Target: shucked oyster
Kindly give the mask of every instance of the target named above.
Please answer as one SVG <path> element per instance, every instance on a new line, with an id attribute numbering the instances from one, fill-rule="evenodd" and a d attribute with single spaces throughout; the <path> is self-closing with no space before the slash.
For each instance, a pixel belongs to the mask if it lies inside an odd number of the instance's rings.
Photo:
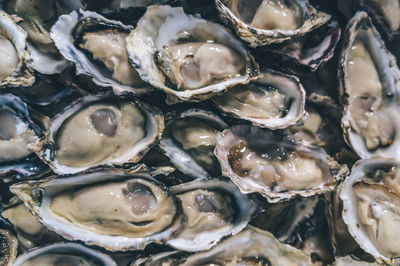
<path id="1" fill-rule="evenodd" d="M 61 54 L 67 59 L 75 63 L 77 73 L 90 76 L 97 85 L 104 87 L 112 87 L 114 93 L 119 94 L 126 92 L 137 94 L 141 94 L 149 91 L 148 86 L 142 81 L 137 72 L 129 61 L 125 40 L 129 33 L 134 28 L 131 26 L 127 26 L 118 21 L 110 20 L 94 12 L 86 11 L 80 9 L 69 14 L 61 16 L 52 28 L 50 34 Z"/>
<path id="2" fill-rule="evenodd" d="M 165 154 L 180 171 L 195 178 L 206 178 L 220 176 L 220 167 L 218 162 L 213 153 L 215 146 L 215 141 L 217 133 L 229 127 L 221 118 L 211 112 L 200 109 L 190 109 L 176 115 L 172 114 L 166 114 L 167 120 L 165 130 L 159 145 Z"/>
<path id="3" fill-rule="evenodd" d="M 207 99 L 214 94 L 223 92 L 230 86 L 247 83 L 258 74 L 258 67 L 244 45 L 222 26 L 184 13 L 182 8 L 173 8 L 169 6 L 151 6 L 139 21 L 137 26 L 127 38 L 127 46 L 130 58 L 143 80 L 148 82 L 155 87 L 168 93 L 168 102 L 185 101 L 199 101 Z"/>
<path id="4" fill-rule="evenodd" d="M 238 186 L 243 193 L 259 192 L 271 202 L 275 202 L 291 198 L 297 195 L 306 196 L 315 195 L 334 188 L 336 182 L 341 179 L 347 174 L 347 168 L 341 166 L 327 155 L 323 149 L 303 145 L 295 142 L 286 136 L 275 132 L 266 131 L 259 128 L 245 125 L 238 125 L 222 132 L 217 137 L 215 153 L 221 165 L 223 175 L 230 177 L 233 182 Z"/>
<path id="5" fill-rule="evenodd" d="M 297 123 L 304 117 L 306 113 L 304 109 L 305 101 L 305 92 L 302 85 L 296 77 L 284 74 L 271 70 L 263 70 L 259 79 L 245 85 L 238 85 L 229 89 L 224 95 L 212 97 L 212 99 L 219 109 L 227 113 L 232 114 L 238 118 L 250 121 L 255 125 L 272 129 L 279 129 L 288 127 Z"/>
<path id="6" fill-rule="evenodd" d="M 30 55 L 27 49 L 26 41 L 27 35 L 23 29 L 15 23 L 13 17 L 12 17 L 0 9 L 0 88 L 7 87 L 29 86 L 32 85 L 35 79 L 32 68 L 31 63 Z"/>
<path id="7" fill-rule="evenodd" d="M 341 188 L 340 197 L 343 202 L 343 220 L 346 223 L 350 233 L 361 248 L 379 260 L 388 262 L 392 259 L 393 264 L 395 258 L 400 258 L 400 229 L 399 225 L 400 217 L 400 163 L 396 160 L 373 157 L 374 158 L 359 161 L 354 165 L 350 176 L 346 179 Z"/>
<path id="8" fill-rule="evenodd" d="M 41 169 L 41 165 L 37 164 L 40 162 L 30 149 L 29 145 L 34 143 L 43 135 L 42 131 L 31 118 L 31 113 L 26 104 L 19 98 L 10 94 L 0 95 L 0 175 L 10 174 L 11 172 L 23 176 L 33 174 Z"/>
<path id="9" fill-rule="evenodd" d="M 206 250 L 217 244 L 223 237 L 230 235 L 234 235 L 244 229 L 252 217 L 255 210 L 255 204 L 248 200 L 246 196 L 241 193 L 235 185 L 228 180 L 222 179 L 213 179 L 209 180 L 198 180 L 171 187 L 170 190 L 181 202 L 182 207 L 186 220 L 182 230 L 172 239 L 166 243 L 177 249 L 188 251 L 193 251 Z"/>
<path id="10" fill-rule="evenodd" d="M 180 265 L 184 266 L 207 265 L 271 265 L 285 265 L 289 266 L 302 265 L 311 265 L 310 258 L 302 252 L 288 245 L 280 243 L 271 233 L 248 226 L 245 230 L 234 236 L 227 238 L 209 251 L 196 253 L 190 256 L 177 258 L 172 254 L 166 254 L 163 256 L 145 259 L 140 259 L 134 262 L 131 266 L 158 265 Z"/>
<path id="11" fill-rule="evenodd" d="M 28 48 L 31 54 L 33 68 L 37 71 L 44 74 L 53 74 L 62 72 L 69 64 L 59 53 L 52 40 L 49 33 L 51 27 L 60 14 L 72 12 L 70 11 L 83 7 L 80 0 L 3 0 L 3 9 L 10 14 L 15 14 L 23 19 L 17 23 L 28 33 Z"/>
<path id="12" fill-rule="evenodd" d="M 393 158 L 400 158 L 400 124 L 392 121 L 399 121 L 399 108 L 397 102 L 400 90 L 400 73 L 394 57 L 385 47 L 383 42 L 367 14 L 359 11 L 350 21 L 347 27 L 343 43 L 343 48 L 340 61 L 339 76 L 340 87 L 344 105 L 342 125 L 347 140 L 357 154 L 362 158 L 367 158 L 376 155 Z"/>
<path id="13" fill-rule="evenodd" d="M 44 137 L 32 149 L 57 173 L 75 173 L 93 166 L 104 164 L 122 165 L 129 163 L 136 163 L 161 136 L 164 126 L 163 117 L 159 110 L 139 101 L 128 98 L 123 98 L 112 96 L 88 96 L 81 99 L 53 119 L 49 130 Z"/>
<path id="14" fill-rule="evenodd" d="M 297 37 L 302 36 L 326 23 L 330 19 L 330 15 L 316 10 L 312 5 L 310 5 L 308 0 L 253 0 L 249 1 L 241 0 L 215 0 L 218 9 L 223 22 L 227 24 L 233 28 L 243 40 L 247 41 L 252 47 L 267 45 L 273 43 L 279 43 Z"/>
<path id="15" fill-rule="evenodd" d="M 154 180 L 147 174 L 138 172 L 128 175 L 119 170 L 100 170 L 57 178 L 53 177 L 39 181 L 30 181 L 16 184 L 11 187 L 12 192 L 19 197 L 42 224 L 66 238 L 72 240 L 80 240 L 89 245 L 98 245 L 110 250 L 116 250 L 143 249 L 149 242 L 163 242 L 169 239 L 181 226 L 182 213 L 180 205 L 176 198 L 162 185 Z"/>
<path id="16" fill-rule="evenodd" d="M 58 243 L 31 250 L 19 256 L 15 262 L 14 266 L 57 266 L 65 265 L 72 266 L 116 266 L 117 264 L 113 261 L 111 257 L 105 254 L 76 243 Z"/>

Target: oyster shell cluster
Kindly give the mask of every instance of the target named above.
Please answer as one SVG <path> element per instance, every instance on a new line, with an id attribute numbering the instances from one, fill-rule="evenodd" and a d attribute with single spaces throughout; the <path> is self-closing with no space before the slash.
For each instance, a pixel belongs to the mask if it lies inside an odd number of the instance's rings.
<path id="1" fill-rule="evenodd" d="M 356 0 L 317 1 L 301 0 L 99 0 L 1 0 L 0 8 L 0 265 L 286 265 L 400 265 L 400 81 L 399 58 L 400 6 L 398 1 Z"/>

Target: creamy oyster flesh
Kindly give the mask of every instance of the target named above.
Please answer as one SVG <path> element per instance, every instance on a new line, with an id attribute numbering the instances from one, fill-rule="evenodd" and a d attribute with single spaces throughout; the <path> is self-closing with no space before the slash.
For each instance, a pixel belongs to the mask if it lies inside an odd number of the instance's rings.
<path id="1" fill-rule="evenodd" d="M 255 118 L 279 118 L 285 115 L 289 108 L 290 98 L 275 89 L 271 88 L 272 89 L 261 88 L 260 85 L 251 85 L 238 85 L 228 90 L 228 92 L 220 96 L 213 97 L 213 100 L 216 104 L 237 114 L 243 116 Z"/>
<path id="2" fill-rule="evenodd" d="M 368 150 L 375 150 L 380 147 L 389 146 L 394 140 L 393 138 L 395 131 L 393 124 L 385 113 L 384 106 L 386 100 L 382 97 L 384 89 L 380 80 L 379 72 L 374 62 L 375 59 L 371 56 L 371 49 L 368 45 L 368 39 L 373 37 L 372 29 L 364 30 L 360 29 L 352 45 L 347 62 L 346 89 L 349 96 L 349 108 L 351 119 L 351 124 L 355 131 L 363 137 Z"/>
<path id="3" fill-rule="evenodd" d="M 202 146 L 215 146 L 216 136 L 218 130 L 207 123 L 195 118 L 184 118 L 173 122 L 171 129 L 173 137 L 181 144 L 184 149 L 188 149 L 195 148 Z"/>
<path id="4" fill-rule="evenodd" d="M 95 165 L 118 157 L 122 155 L 145 136 L 145 118 L 138 108 L 132 103 L 127 102 L 119 104 L 121 106 L 103 104 L 99 103 L 91 105 L 79 111 L 69 119 L 67 119 L 59 130 L 59 134 L 56 140 L 57 149 L 56 154 L 56 160 L 63 165 L 77 167 L 83 167 Z"/>
<path id="5" fill-rule="evenodd" d="M 223 227 L 232 222 L 235 210 L 234 207 L 234 203 L 230 197 L 228 197 L 221 192 L 216 190 L 209 190 L 197 189 L 199 190 L 190 191 L 176 196 L 181 200 L 183 211 L 187 220 L 185 227 L 182 232 L 179 233 L 178 237 L 188 238 L 190 239 L 195 238 L 198 233 L 216 230 Z"/>
<path id="6" fill-rule="evenodd" d="M 249 1 L 239 0 L 223 0 L 224 4 L 229 7 L 232 12 L 250 26 L 256 28 L 268 30 L 294 30 L 301 26 L 303 17 L 302 12 L 294 0 L 253 0 Z"/>
<path id="7" fill-rule="evenodd" d="M 380 11 L 384 19 L 389 26 L 392 31 L 395 31 L 399 30 L 400 26 L 400 4 L 398 0 L 371 0 L 371 4 Z"/>
<path id="8" fill-rule="evenodd" d="M 216 135 L 219 130 L 208 123 L 204 120 L 191 117 L 187 117 L 176 120 L 172 123 L 171 128 L 172 137 L 181 145 L 184 150 L 190 154 L 192 158 L 204 168 L 211 173 L 217 173 L 220 168 L 219 164 L 213 153 L 214 151 L 216 140 Z"/>
<path id="9" fill-rule="evenodd" d="M 23 204 L 19 204 L 18 206 L 12 207 L 2 212 L 2 216 L 10 221 L 14 226 L 17 230 L 21 230 L 24 233 L 30 235 L 36 235 L 43 231 L 44 229 L 43 225 L 40 224 L 29 211 L 25 205 Z"/>
<path id="10" fill-rule="evenodd" d="M 13 71 L 17 68 L 19 60 L 19 57 L 17 52 L 13 44 L 10 40 L 6 38 L 2 35 L 0 35 L 0 80 L 2 80 L 6 78 L 11 75 Z"/>
<path id="11" fill-rule="evenodd" d="M 330 176 L 326 163 L 320 162 L 316 159 L 296 151 L 287 152 L 286 158 L 277 158 L 269 159 L 267 153 L 260 155 L 248 148 L 245 142 L 241 141 L 231 148 L 229 152 L 228 159 L 231 167 L 236 174 L 244 178 L 250 178 L 260 184 L 268 187 L 272 190 L 280 191 L 283 190 L 302 190 L 317 187 L 324 183 L 326 179 Z"/>
<path id="12" fill-rule="evenodd" d="M 101 266 L 101 265 L 94 262 L 88 258 L 83 257 L 75 255 L 60 254 L 54 253 L 48 253 L 40 255 L 39 255 L 26 261 L 21 264 L 21 266 L 35 266 L 39 265 L 44 266 Z"/>
<path id="13" fill-rule="evenodd" d="M 400 197 L 388 191 L 384 186 L 378 185 L 371 185 L 360 182 L 353 185 L 354 192 L 357 198 L 358 214 L 359 222 L 366 232 L 369 238 L 374 244 L 377 249 L 386 257 L 395 257 L 400 256 L 400 226 Z"/>
<path id="14" fill-rule="evenodd" d="M 49 207 L 52 212 L 73 224 L 89 231 L 107 235 L 131 237 L 145 237 L 159 232 L 166 228 L 172 223 L 177 210 L 174 202 L 165 191 L 156 185 L 146 181 L 138 179 L 133 179 L 125 181 L 105 183 L 66 191 L 54 196 Z"/>
<path id="15" fill-rule="evenodd" d="M 36 142 L 38 138 L 32 130 L 28 128 L 28 126 L 14 111 L 7 107 L 0 107 L 0 162 L 12 160 L 16 160 L 24 158 L 32 153 L 28 148 L 28 144 Z"/>
<path id="16" fill-rule="evenodd" d="M 126 47 L 126 37 L 129 35 L 116 29 L 106 29 L 106 30 L 94 32 L 87 32 L 83 34 L 82 43 L 80 43 L 80 47 L 90 52 L 94 58 L 101 61 L 112 74 L 113 79 L 125 85 L 138 86 L 144 86 L 145 84 L 141 79 L 137 71 L 133 67 L 129 61 L 128 54 Z"/>
<path id="17" fill-rule="evenodd" d="M 237 52 L 225 45 L 211 42 L 194 42 L 190 43 L 177 44 L 167 47 L 166 51 L 172 62 L 172 66 L 167 67 L 167 69 L 172 67 L 174 71 L 166 71 L 162 68 L 164 72 L 179 89 L 196 89 L 222 81 L 236 76 L 242 74 L 245 68 L 245 63 L 242 57 Z"/>
<path id="18" fill-rule="evenodd" d="M 288 129 L 296 138 L 297 139 L 306 143 L 310 143 L 314 144 L 318 142 L 319 141 L 318 132 L 323 122 L 322 117 L 315 110 L 311 109 L 312 110 L 308 110 L 308 117 L 307 119 L 302 126 L 295 126 L 291 127 Z"/>

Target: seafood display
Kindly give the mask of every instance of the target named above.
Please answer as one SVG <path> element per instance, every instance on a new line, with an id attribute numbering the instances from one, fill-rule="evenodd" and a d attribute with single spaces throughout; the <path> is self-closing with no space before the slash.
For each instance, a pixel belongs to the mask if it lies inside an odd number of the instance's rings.
<path id="1" fill-rule="evenodd" d="M 109 0 L 0 0 L 0 266 L 63 266 L 216 265 L 220 266 L 263 265 L 400 265 L 400 49 L 400 5 L 398 1 L 358 0 Z"/>

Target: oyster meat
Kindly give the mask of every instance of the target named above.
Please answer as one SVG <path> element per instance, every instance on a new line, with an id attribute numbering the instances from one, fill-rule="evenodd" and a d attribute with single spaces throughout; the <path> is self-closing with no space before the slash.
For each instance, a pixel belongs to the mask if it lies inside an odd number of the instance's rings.
<path id="1" fill-rule="evenodd" d="M 240 189 L 244 193 L 259 192 L 271 202 L 276 202 L 282 200 L 286 200 L 297 195 L 308 196 L 319 194 L 334 188 L 336 182 L 342 179 L 347 173 L 347 168 L 340 165 L 328 156 L 323 149 L 297 143 L 287 136 L 276 133 L 265 131 L 256 127 L 244 125 L 232 126 L 229 130 L 224 131 L 217 136 L 217 141 L 215 153 L 221 165 L 223 174 L 229 177 Z"/>
<path id="2" fill-rule="evenodd" d="M 351 174 L 345 181 L 340 191 L 340 197 L 343 202 L 343 220 L 347 225 L 350 233 L 363 250 L 374 256 L 377 260 L 389 262 L 400 256 L 400 244 L 399 240 L 400 231 L 398 225 L 400 218 L 400 164 L 394 160 L 375 157 L 370 159 L 360 160 L 353 166 Z"/>
<path id="3" fill-rule="evenodd" d="M 213 179 L 209 180 L 197 180 L 179 185 L 170 187 L 170 191 L 175 194 L 181 202 L 183 212 L 186 218 L 186 222 L 183 229 L 172 239 L 166 243 L 177 249 L 188 251 L 193 251 L 206 250 L 217 244 L 223 237 L 236 234 L 246 227 L 252 216 L 255 211 L 255 204 L 247 199 L 247 197 L 240 192 L 234 184 L 224 179 Z"/>
<path id="4" fill-rule="evenodd" d="M 215 146 L 215 141 L 217 133 L 229 127 L 224 121 L 212 112 L 199 109 L 190 109 L 175 115 L 171 114 L 167 114 L 167 119 L 165 131 L 159 145 L 166 155 L 170 158 L 171 162 L 182 172 L 195 178 L 204 178 L 220 176 L 220 167 L 218 162 L 213 153 Z"/>
<path id="5" fill-rule="evenodd" d="M 330 19 L 330 15 L 315 9 L 308 1 L 288 0 L 253 0 L 249 1 L 239 0 L 215 0 L 222 21 L 227 24 L 237 32 L 239 36 L 253 47 L 266 45 L 274 43 L 280 43 L 286 40 L 302 36 L 323 25 Z"/>
<path id="6" fill-rule="evenodd" d="M 239 41 L 226 29 L 220 25 L 206 21 L 190 15 L 186 15 L 181 8 L 174 8 L 167 6 L 151 6 L 139 21 L 137 26 L 130 34 L 127 39 L 127 47 L 130 59 L 136 67 L 141 77 L 155 87 L 166 92 L 170 103 L 178 101 L 201 101 L 209 98 L 214 94 L 223 92 L 230 86 L 247 83 L 258 74 L 258 67 L 244 45 Z"/>
<path id="7" fill-rule="evenodd" d="M 215 96 L 211 99 L 219 109 L 240 119 L 247 120 L 258 126 L 273 129 L 281 129 L 295 124 L 302 120 L 306 113 L 304 109 L 305 101 L 305 92 L 301 84 L 297 78 L 293 76 L 287 75 L 271 70 L 262 70 L 260 78 L 246 85 L 238 85 L 230 89 L 224 94 L 220 96 Z"/>
<path id="8" fill-rule="evenodd" d="M 151 178 L 148 174 L 138 171 L 129 175 L 117 170 L 98 170 L 85 173 L 77 174 L 61 178 L 52 177 L 39 181 L 29 181 L 13 185 L 11 189 L 21 199 L 40 222 L 50 229 L 70 240 L 80 240 L 89 245 L 96 245 L 101 246 L 109 250 L 122 251 L 133 249 L 143 249 L 149 242 L 162 242 L 170 238 L 179 229 L 182 217 L 180 204 L 176 198 L 162 185 Z"/>
<path id="9" fill-rule="evenodd" d="M 121 98 L 113 96 L 88 96 L 81 99 L 53 119 L 45 138 L 35 144 L 34 151 L 57 173 L 74 173 L 101 164 L 111 164 L 120 165 L 138 162 L 141 158 L 161 136 L 164 125 L 163 117 L 159 110 L 141 102 L 128 98 Z"/>
<path id="10" fill-rule="evenodd" d="M 399 158 L 400 137 L 399 133 L 400 125 L 391 121 L 399 121 L 398 115 L 399 111 L 397 102 L 400 86 L 400 73 L 394 57 L 385 47 L 383 42 L 368 16 L 365 12 L 358 12 L 348 23 L 340 61 L 339 78 L 344 107 L 342 122 L 342 127 L 347 140 L 357 154 L 362 158 L 368 158 L 374 155 Z"/>
<path id="11" fill-rule="evenodd" d="M 50 34 L 61 54 L 69 60 L 75 63 L 77 74 L 82 74 L 90 76 L 96 85 L 103 87 L 111 87 L 114 93 L 119 94 L 126 92 L 136 94 L 141 94 L 149 91 L 148 86 L 142 81 L 137 72 L 129 61 L 125 39 L 133 28 L 132 26 L 127 26 L 118 21 L 108 19 L 94 12 L 81 10 L 78 10 L 66 15 L 60 16 L 58 20 L 52 28 Z"/>

